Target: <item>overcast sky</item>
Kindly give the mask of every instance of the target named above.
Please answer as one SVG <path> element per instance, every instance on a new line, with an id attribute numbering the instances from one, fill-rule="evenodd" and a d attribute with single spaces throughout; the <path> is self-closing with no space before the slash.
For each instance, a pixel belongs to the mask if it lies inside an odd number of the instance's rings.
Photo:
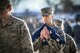
<path id="1" fill-rule="evenodd" d="M 46 2 L 46 0 L 21 0 L 21 2 L 19 3 L 20 4 L 15 7 L 17 8 L 13 10 L 14 13 L 14 11 L 19 13 L 22 12 L 23 12 L 27 9 L 30 11 L 40 11 L 41 8 L 46 7 L 48 6 Z M 76 5 L 80 5 L 80 0 L 72 0 L 75 6 Z M 55 4 L 60 2 L 60 0 L 48 0 L 54 3 L 52 4 L 56 3 Z M 17 0 L 15 0 L 15 1 L 16 1 Z"/>
<path id="2" fill-rule="evenodd" d="M 23 12 L 27 9 L 29 9 L 29 11 L 40 11 L 41 8 L 46 7 L 48 6 L 46 2 L 44 1 L 46 0 L 22 0 L 16 8 L 15 11 L 18 12 Z"/>

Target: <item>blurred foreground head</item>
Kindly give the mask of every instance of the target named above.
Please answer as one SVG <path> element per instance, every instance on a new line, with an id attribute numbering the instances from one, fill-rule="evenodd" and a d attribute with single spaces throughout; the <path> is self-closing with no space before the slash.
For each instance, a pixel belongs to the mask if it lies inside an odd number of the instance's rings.
<path id="1" fill-rule="evenodd" d="M 10 0 L 0 0 L 0 17 L 5 18 L 3 17 L 8 17 L 9 16 L 11 12 L 12 6 L 10 3 Z"/>
<path id="2" fill-rule="evenodd" d="M 10 4 L 10 0 L 0 0 L 0 8 L 3 8 L 9 5 Z"/>

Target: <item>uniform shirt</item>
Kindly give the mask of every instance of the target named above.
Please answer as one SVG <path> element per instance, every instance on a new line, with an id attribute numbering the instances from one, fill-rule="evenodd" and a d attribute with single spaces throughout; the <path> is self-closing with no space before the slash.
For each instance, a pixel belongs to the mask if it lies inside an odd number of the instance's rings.
<path id="1" fill-rule="evenodd" d="M 39 48 L 39 53 L 59 53 L 61 49 L 61 45 L 59 45 L 60 41 L 59 43 L 56 39 L 55 40 L 56 36 L 58 36 L 58 35 L 53 28 L 48 30 L 53 30 L 53 31 L 49 31 L 52 32 L 50 35 L 48 40 L 44 39 L 43 41 L 41 40 L 40 39 L 40 35 L 38 33 L 43 29 L 41 28 L 45 26 L 44 25 L 42 26 L 37 30 L 39 32 L 34 32 L 32 36 L 33 43 L 34 49 L 34 51 L 37 51 Z M 54 36 L 54 38 L 51 37 Z M 34 34 L 37 33 L 36 35 Z M 61 36 L 58 37 L 56 38 L 58 38 Z M 51 27 L 50 25 L 49 27 Z M 54 33 L 53 32 L 54 30 Z M 64 43 L 63 44 L 64 46 Z"/>
<path id="2" fill-rule="evenodd" d="M 34 50 L 35 51 L 39 50 L 39 53 L 76 53 L 77 49 L 76 44 L 71 36 L 70 36 L 66 34 L 64 35 L 63 31 L 59 28 L 54 28 L 58 34 L 62 36 L 62 38 L 63 36 L 65 40 L 65 44 L 60 44 L 55 41 L 55 40 L 50 37 L 48 38 L 50 39 L 46 40 L 48 43 L 49 44 L 45 45 L 41 43 L 45 41 L 41 41 L 40 38 L 40 37 L 33 42 Z"/>
<path id="3" fill-rule="evenodd" d="M 4 22 L 0 20 L 0 53 L 33 53 L 33 52 L 32 49 L 33 51 L 31 44 L 32 46 L 31 42 L 32 44 L 31 39 L 28 28 L 25 22 L 22 20 L 11 15 L 7 21 L 5 22 Z"/>
<path id="4" fill-rule="evenodd" d="M 60 27 L 54 27 L 57 33 L 63 37 L 64 37 L 66 44 L 65 42 L 65 46 L 62 51 L 64 52 L 62 53 L 77 53 L 78 51 L 78 50 L 75 40 L 69 35 L 65 33 L 64 32 Z"/>

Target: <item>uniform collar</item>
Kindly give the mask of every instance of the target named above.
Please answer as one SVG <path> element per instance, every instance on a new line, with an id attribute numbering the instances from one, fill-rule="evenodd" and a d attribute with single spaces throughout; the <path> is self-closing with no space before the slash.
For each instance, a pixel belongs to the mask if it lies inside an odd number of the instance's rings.
<path id="1" fill-rule="evenodd" d="M 3 21 L 2 19 L 1 22 L 2 26 L 11 25 L 12 21 L 12 15 L 10 15 L 7 19 Z"/>

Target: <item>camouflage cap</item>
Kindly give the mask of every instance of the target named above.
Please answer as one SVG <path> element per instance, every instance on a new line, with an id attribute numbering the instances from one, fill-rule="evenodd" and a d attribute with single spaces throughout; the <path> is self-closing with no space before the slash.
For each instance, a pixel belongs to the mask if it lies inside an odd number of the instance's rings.
<path id="1" fill-rule="evenodd" d="M 49 7 L 45 7 L 47 8 L 42 8 L 41 11 L 42 16 L 49 15 L 53 14 L 52 13 L 52 9 Z"/>
<path id="2" fill-rule="evenodd" d="M 60 19 L 55 19 L 55 22 L 57 22 L 61 24 L 62 22 L 62 20 Z"/>
<path id="3" fill-rule="evenodd" d="M 0 8 L 2 8 L 10 4 L 10 0 L 0 0 Z"/>

